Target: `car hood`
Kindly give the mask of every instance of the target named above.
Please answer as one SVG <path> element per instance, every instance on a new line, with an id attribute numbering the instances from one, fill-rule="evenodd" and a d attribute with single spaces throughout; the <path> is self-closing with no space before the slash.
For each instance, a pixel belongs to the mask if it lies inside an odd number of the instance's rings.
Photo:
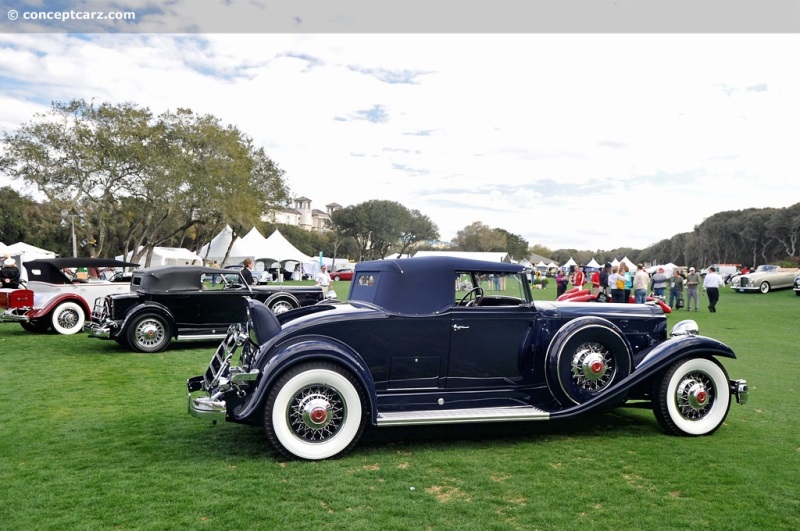
<path id="1" fill-rule="evenodd" d="M 638 317 L 645 318 L 664 315 L 662 309 L 654 304 L 622 304 L 587 302 L 581 303 L 563 301 L 546 302 L 536 302 L 534 307 L 546 318 L 563 318 L 568 320 L 579 317 L 589 315 L 611 318 Z"/>

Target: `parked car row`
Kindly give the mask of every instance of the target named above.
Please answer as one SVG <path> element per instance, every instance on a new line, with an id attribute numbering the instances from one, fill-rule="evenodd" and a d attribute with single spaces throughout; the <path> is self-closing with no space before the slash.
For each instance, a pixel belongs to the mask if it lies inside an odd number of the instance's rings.
<path id="1" fill-rule="evenodd" d="M 276 314 L 319 302 L 323 299 L 323 291 L 319 286 L 246 285 L 241 275 L 241 268 L 222 269 L 199 266 L 163 266 L 136 270 L 131 274 L 117 274 L 109 278 L 79 278 L 70 276 L 64 272 L 78 268 L 100 269 L 138 267 L 138 264 L 100 258 L 55 258 L 24 262 L 28 278 L 27 287 L 20 289 L 0 289 L 0 321 L 18 322 L 26 331 L 40 333 L 52 329 L 61 334 L 75 334 L 84 330 L 92 337 L 111 339 L 124 346 L 140 352 L 157 352 L 166 349 L 172 340 L 213 339 L 224 337 L 228 326 L 244 319 L 244 310 L 239 303 L 244 296 L 262 302 Z"/>

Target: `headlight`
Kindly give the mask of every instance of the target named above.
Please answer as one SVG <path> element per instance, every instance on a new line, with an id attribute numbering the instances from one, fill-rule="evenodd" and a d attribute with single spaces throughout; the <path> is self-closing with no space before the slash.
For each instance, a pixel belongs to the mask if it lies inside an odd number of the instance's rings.
<path id="1" fill-rule="evenodd" d="M 688 319 L 690 320 L 684 320 L 677 323 L 673 326 L 670 332 L 670 336 L 672 337 L 688 335 L 697 335 L 699 332 L 699 327 L 694 320 Z"/>

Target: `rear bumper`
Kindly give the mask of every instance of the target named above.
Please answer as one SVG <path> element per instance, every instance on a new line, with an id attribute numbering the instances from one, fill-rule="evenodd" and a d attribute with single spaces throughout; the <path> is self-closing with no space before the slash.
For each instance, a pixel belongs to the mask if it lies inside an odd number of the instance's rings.
<path id="1" fill-rule="evenodd" d="M 84 325 L 84 332 L 88 333 L 88 336 L 101 339 L 110 339 L 114 330 L 116 329 L 116 325 L 105 323 L 97 324 L 99 323 L 89 322 Z"/>
<path id="2" fill-rule="evenodd" d="M 31 319 L 26 315 L 28 309 L 21 310 L 15 309 L 9 309 L 0 314 L 0 322 L 27 322 Z"/>
<path id="3" fill-rule="evenodd" d="M 187 379 L 187 400 L 188 412 L 193 417 L 214 422 L 219 421 L 224 421 L 226 417 L 226 401 L 210 396 L 204 392 L 204 376 L 200 375 Z"/>

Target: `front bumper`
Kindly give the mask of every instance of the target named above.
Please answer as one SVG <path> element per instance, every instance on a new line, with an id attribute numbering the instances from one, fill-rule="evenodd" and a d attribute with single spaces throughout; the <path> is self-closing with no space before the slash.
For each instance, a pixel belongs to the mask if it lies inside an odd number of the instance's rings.
<path id="1" fill-rule="evenodd" d="M 731 393 L 735 396 L 737 403 L 741 404 L 743 405 L 747 403 L 749 395 L 749 389 L 747 381 L 743 379 L 737 380 L 731 380 L 729 381 Z"/>

